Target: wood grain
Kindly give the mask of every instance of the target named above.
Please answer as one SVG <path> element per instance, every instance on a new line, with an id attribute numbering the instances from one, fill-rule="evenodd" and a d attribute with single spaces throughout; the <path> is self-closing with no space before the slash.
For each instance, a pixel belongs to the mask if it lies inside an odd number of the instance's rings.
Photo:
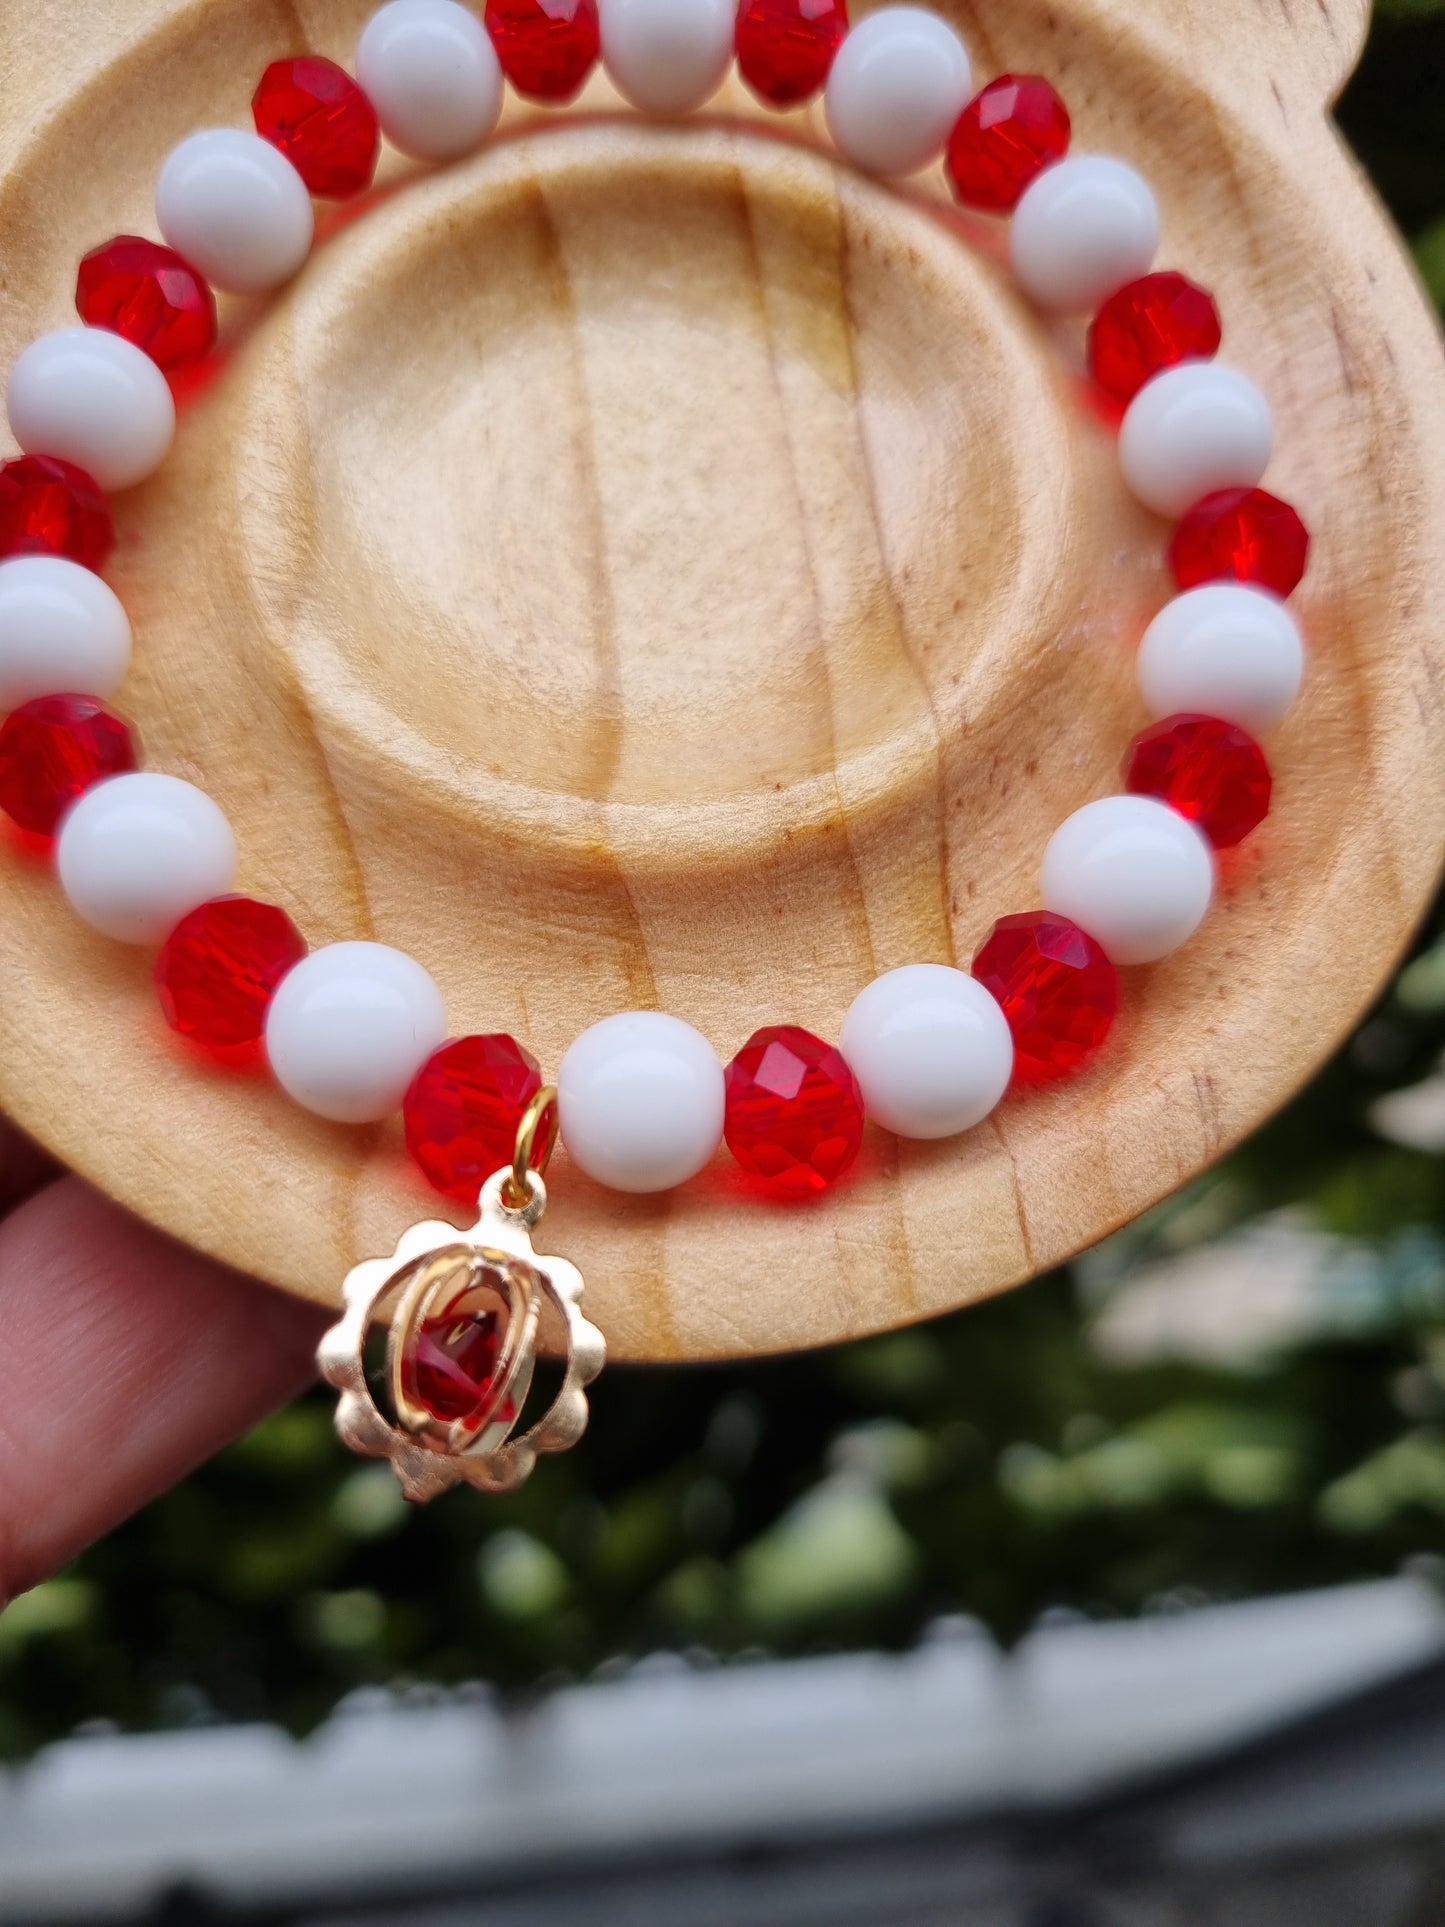
<path id="1" fill-rule="evenodd" d="M 113 580 L 134 616 L 138 662 L 122 694 L 154 764 L 204 783 L 238 826 L 245 888 L 285 904 L 314 941 L 373 935 L 414 950 L 446 992 L 455 1030 L 512 1029 L 553 1069 L 577 1029 L 614 1009 L 657 1004 L 698 1025 L 726 1057 L 761 1023 L 790 1018 L 827 1033 L 876 970 L 914 959 L 967 961 L 996 915 L 1032 905 L 1040 850 L 1061 815 L 1109 787 L 1139 716 L 1130 656 L 1164 597 L 1163 528 L 1125 500 L 1104 421 L 1079 382 L 1080 330 L 1041 325 L 998 270 L 999 230 L 953 218 L 935 181 L 902 195 L 855 177 L 822 152 L 816 117 L 765 129 L 740 89 L 703 122 L 672 128 L 622 118 L 599 81 L 576 120 L 544 126 L 518 109 L 487 153 L 431 178 L 392 165 L 364 219 L 338 221 L 297 284 L 263 310 L 231 306 L 223 370 L 187 407 L 173 463 L 123 503 Z M 579 1263 L 615 1358 L 687 1359 L 815 1344 L 925 1316 L 1014 1284 L 1097 1238 L 1199 1171 L 1294 1090 L 1355 1020 L 1402 946 L 1436 877 L 1445 807 L 1438 585 L 1445 573 L 1445 390 L 1438 337 L 1399 246 L 1328 124 L 1325 103 L 1358 52 L 1364 5 L 1321 0 L 995 0 L 948 7 L 986 73 L 1012 66 L 1051 74 L 1075 108 L 1077 147 L 1120 152 L 1149 173 L 1165 209 L 1161 264 L 1187 266 L 1220 295 L 1229 357 L 1263 384 L 1280 425 L 1272 483 L 1300 504 L 1317 536 L 1303 608 L 1313 659 L 1306 697 L 1273 742 L 1278 804 L 1265 831 L 1225 868 L 1221 904 L 1186 953 L 1131 980 L 1119 1041 L 1092 1075 L 939 1147 L 870 1136 L 856 1180 L 813 1209 L 777 1210 L 745 1192 L 727 1159 L 675 1196 L 645 1201 L 604 1194 L 559 1160 L 547 1240 Z M 164 1031 L 148 989 L 149 960 L 80 929 L 39 865 L 0 847 L 0 1106 L 142 1215 L 238 1265 L 315 1299 L 433 1206 L 388 1127 L 360 1133 L 310 1121 L 262 1083 L 201 1070 Z M 0 356 L 67 316 L 76 255 L 115 230 L 150 230 L 149 187 L 166 147 L 198 124 L 239 122 L 263 62 L 307 44 L 349 59 L 360 3 L 7 0 L 0 8 Z"/>

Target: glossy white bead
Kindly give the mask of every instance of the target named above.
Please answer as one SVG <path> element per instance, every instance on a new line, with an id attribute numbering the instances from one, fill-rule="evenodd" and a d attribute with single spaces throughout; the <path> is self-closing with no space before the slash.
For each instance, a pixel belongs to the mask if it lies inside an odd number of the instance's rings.
<path id="1" fill-rule="evenodd" d="M 107 697 L 121 681 L 130 660 L 132 636 L 125 610 L 109 586 L 97 574 L 66 558 L 33 554 L 0 562 L 0 712 L 8 711 L 38 696 L 68 693 Z"/>
<path id="2" fill-rule="evenodd" d="M 1060 313 L 1092 310 L 1124 284 L 1149 272 L 1159 240 L 1159 213 L 1151 188 L 1133 168 L 1110 156 L 1069 157 L 1043 170 L 1023 193 L 1010 223 L 1010 251 L 1014 274 L 1029 297 L 1040 306 Z"/>
<path id="3" fill-rule="evenodd" d="M 686 114 L 704 103 L 719 86 L 730 64 L 734 43 L 736 0 L 600 0 L 601 54 L 606 69 L 615 86 L 631 104 L 644 111 L 661 114 Z"/>
<path id="4" fill-rule="evenodd" d="M 428 972 L 407 954 L 380 943 L 354 941 L 334 944 L 311 953 L 286 975 L 271 1001 L 264 1042 L 270 1066 L 280 1085 L 299 1105 L 324 1118 L 345 1124 L 377 1121 L 399 1108 L 416 1073 L 445 1040 L 448 1025 L 443 998 Z"/>
<path id="5" fill-rule="evenodd" d="M 843 1022 L 839 1049 L 859 1081 L 868 1115 L 899 1137 L 938 1139 L 972 1128 L 992 1111 L 1007 1089 L 1013 1066 L 1013 1042 L 1006 1019 L 993 997 L 972 977 L 947 965 L 917 964 L 894 969 L 871 982 L 855 999 Z"/>
<path id="6" fill-rule="evenodd" d="M 1299 693 L 1304 669 L 1304 651 L 1299 631 L 1284 604 L 1268 593 L 1238 583 L 1214 583 L 1191 589 L 1166 605 L 1147 628 L 1137 656 L 1137 681 L 1150 714 L 1158 720 L 1181 713 L 1198 713 L 1232 723 L 1257 736 L 1279 724 Z"/>
<path id="7" fill-rule="evenodd" d="M 600 1021 L 577 1038 L 562 1060 L 557 1079 L 561 1136 L 571 1158 L 593 1179 L 616 1190 L 632 1193 L 656 1193 L 685 1182 L 709 1163 L 722 1139 L 725 1104 L 724 1072 L 712 1048 L 696 1030 L 676 1018 L 657 1012 L 626 1012 Z"/>
<path id="8" fill-rule="evenodd" d="M 175 406 L 165 377 L 147 354 L 117 334 L 76 325 L 45 334 L 27 347 L 14 364 L 6 393 L 10 428 L 24 451 L 64 458 L 87 471 L 104 490 L 122 490 L 143 480 L 157 469 L 169 450 L 175 431 Z"/>
<path id="9" fill-rule="evenodd" d="M 1209 908 L 1214 878 L 1213 855 L 1202 833 L 1168 806 L 1148 796 L 1115 795 L 1090 803 L 1065 820 L 1046 847 L 1040 878 L 1043 907 L 1070 919 L 1095 938 L 1116 965 L 1152 963 L 1182 945 L 1194 932 Z"/>
<path id="10" fill-rule="evenodd" d="M 179 920 L 203 902 L 231 890 L 238 861 L 234 837 L 224 814 L 207 795 L 182 779 L 156 772 L 135 772 L 107 779 L 83 794 L 62 821 L 55 853 L 60 883 L 73 908 L 87 923 L 118 941 L 141 944 L 161 943 Z"/>
<path id="11" fill-rule="evenodd" d="M 503 101 L 503 75 L 492 41 L 477 16 L 454 0 L 390 0 L 369 21 L 357 46 L 356 67 L 358 82 L 371 100 L 387 138 L 407 156 L 435 163 L 474 152 L 496 127 Z"/>
<path id="12" fill-rule="evenodd" d="M 942 19 L 921 7 L 887 6 L 867 15 L 848 32 L 834 60 L 825 90 L 825 113 L 832 137 L 845 157 L 863 171 L 884 176 L 905 176 L 931 163 L 941 152 L 972 91 L 970 61 L 961 40 Z"/>
<path id="13" fill-rule="evenodd" d="M 1119 457 L 1125 481 L 1138 500 L 1161 516 L 1177 517 L 1208 493 L 1227 487 L 1253 487 L 1264 474 L 1273 448 L 1273 427 L 1269 408 L 1259 390 L 1236 370 L 1215 362 L 1183 363 L 1156 376 L 1141 389 L 1127 409 L 1119 435 Z"/>
<path id="14" fill-rule="evenodd" d="M 164 239 L 216 288 L 245 295 L 266 292 L 291 278 L 306 261 L 315 231 L 311 198 L 298 172 L 278 149 L 254 133 L 236 129 L 208 129 L 189 136 L 169 153 L 158 179 L 155 198 L 156 217 Z"/>

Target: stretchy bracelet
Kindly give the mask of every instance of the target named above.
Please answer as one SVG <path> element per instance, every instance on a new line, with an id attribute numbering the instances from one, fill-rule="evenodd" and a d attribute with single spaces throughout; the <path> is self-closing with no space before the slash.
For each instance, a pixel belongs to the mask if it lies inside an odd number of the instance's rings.
<path id="1" fill-rule="evenodd" d="M 1042 77 L 1004 74 L 974 93 L 968 53 L 950 26 L 920 7 L 884 6 L 850 28 L 842 0 L 487 0 L 484 22 L 454 0 L 389 0 L 364 29 L 352 76 L 316 55 L 276 60 L 259 79 L 252 131 L 201 130 L 165 158 L 155 193 L 160 241 L 122 235 L 84 256 L 75 293 L 82 324 L 43 335 L 18 357 L 7 388 L 8 421 L 23 453 L 0 469 L 0 810 L 52 849 L 61 889 L 82 919 L 119 942 L 158 946 L 155 986 L 174 1029 L 219 1055 L 261 1051 L 281 1089 L 320 1118 L 360 1124 L 402 1109 L 409 1152 L 442 1196 L 482 1206 L 472 1230 L 427 1222 L 346 1279 L 346 1313 L 321 1346 L 343 1435 L 360 1450 L 390 1457 L 409 1496 L 424 1498 L 459 1480 L 501 1490 L 580 1435 L 604 1344 L 582 1315 L 577 1271 L 532 1249 L 554 1139 L 592 1179 L 630 1193 L 686 1184 L 726 1143 L 752 1189 L 797 1200 L 846 1179 L 868 1120 L 905 1138 L 940 1138 L 974 1128 L 1014 1086 L 1064 1078 L 1103 1047 L 1119 1006 L 1119 968 L 1155 962 L 1187 941 L 1207 913 L 1217 856 L 1256 829 L 1268 810 L 1272 778 L 1257 739 L 1280 721 L 1300 688 L 1303 647 L 1285 602 L 1303 576 L 1309 540 L 1296 511 L 1259 487 L 1273 448 L 1270 410 L 1250 380 L 1217 359 L 1222 325 L 1212 297 L 1176 270 L 1155 271 L 1159 214 L 1147 182 L 1121 159 L 1071 152 L 1067 106 Z M 177 426 L 172 384 L 215 350 L 215 290 L 261 296 L 301 271 L 313 243 L 313 197 L 348 200 L 370 190 L 383 137 L 416 161 L 441 162 L 474 152 L 496 127 L 506 79 L 529 101 L 568 103 L 601 59 L 616 88 L 643 112 L 677 116 L 711 97 L 733 60 L 762 102 L 785 111 L 818 96 L 843 161 L 874 176 L 901 177 L 942 160 L 961 204 L 1008 220 L 1008 259 L 1024 296 L 1051 315 L 1091 317 L 1082 347 L 1090 377 L 1118 414 L 1122 482 L 1146 509 L 1174 524 L 1167 558 L 1178 592 L 1149 624 L 1137 658 L 1144 727 L 1124 754 L 1122 789 L 1071 814 L 1042 850 L 1037 904 L 995 922 L 968 972 L 923 959 L 862 985 L 833 1044 L 791 1024 L 759 1029 L 726 1067 L 696 1029 L 660 1011 L 621 1012 L 582 1032 L 557 1066 L 555 1090 L 525 1046 L 505 1034 L 449 1039 L 444 1000 L 422 962 L 378 942 L 338 942 L 312 952 L 282 909 L 235 893 L 236 840 L 215 802 L 177 775 L 139 768 L 136 735 L 108 704 L 130 661 L 131 626 L 101 574 L 113 540 L 107 495 L 142 482 L 165 458 Z M 525 1422 L 540 1325 L 567 1348 L 562 1384 L 535 1423 Z M 363 1359 L 369 1321 L 391 1313 L 385 1386 L 369 1380 Z"/>

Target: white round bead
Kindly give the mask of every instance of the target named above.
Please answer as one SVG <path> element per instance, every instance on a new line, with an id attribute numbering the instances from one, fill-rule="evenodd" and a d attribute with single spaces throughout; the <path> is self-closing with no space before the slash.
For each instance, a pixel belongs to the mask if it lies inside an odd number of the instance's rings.
<path id="1" fill-rule="evenodd" d="M 570 1155 L 587 1175 L 614 1189 L 631 1193 L 659 1192 L 685 1182 L 708 1164 L 722 1139 L 725 1105 L 724 1072 L 711 1046 L 695 1029 L 675 1018 L 658 1012 L 626 1012 L 598 1022 L 578 1037 L 563 1057 L 557 1080 L 561 1137 Z"/>
<path id="2" fill-rule="evenodd" d="M 1272 595 L 1242 584 L 1227 582 L 1197 586 L 1165 605 L 1146 630 L 1136 662 L 1139 687 L 1152 716 L 1160 720 L 1183 712 L 1212 716 L 1259 735 L 1279 724 L 1296 698 L 1303 677 L 1304 651 L 1299 632 L 1286 606 Z"/>
<path id="3" fill-rule="evenodd" d="M 831 135 L 843 155 L 862 171 L 885 176 L 904 176 L 929 164 L 940 154 L 972 91 L 969 55 L 954 31 L 936 15 L 920 7 L 898 5 L 871 12 L 847 33 L 831 67 L 825 93 L 825 112 Z"/>
<path id="4" fill-rule="evenodd" d="M 1072 920 L 1096 939 L 1115 964 L 1152 963 L 1183 944 L 1195 931 L 1210 905 L 1214 875 L 1213 855 L 1203 835 L 1185 818 L 1154 798 L 1116 794 L 1088 804 L 1066 819 L 1047 845 L 1040 876 L 1043 907 Z"/>
<path id="5" fill-rule="evenodd" d="M 474 14 L 454 0 L 390 0 L 367 23 L 356 51 L 357 81 L 372 102 L 386 137 L 406 155 L 420 160 L 438 162 L 459 158 L 477 149 L 497 125 L 503 101 L 503 73 L 489 34 Z"/>
<path id="6" fill-rule="evenodd" d="M 1147 382 L 1128 407 L 1120 430 L 1119 455 L 1125 482 L 1139 501 L 1161 516 L 1177 517 L 1206 495 L 1226 487 L 1253 487 L 1262 477 L 1272 452 L 1273 424 L 1267 403 L 1252 382 L 1232 368 L 1213 362 L 1190 362 L 1168 369 Z"/>
<path id="7" fill-rule="evenodd" d="M 994 1109 L 1008 1086 L 1013 1064 L 1012 1038 L 1006 1019 L 993 997 L 972 977 L 947 965 L 921 964 L 899 967 L 873 980 L 854 1001 L 841 1025 L 840 1050 L 859 1081 L 868 1114 L 898 1136 L 919 1139 L 943 1138 L 971 1128 Z"/>
<path id="8" fill-rule="evenodd" d="M 87 923 L 116 940 L 138 944 L 161 943 L 181 918 L 210 898 L 226 893 L 234 882 L 237 860 L 235 840 L 224 814 L 206 794 L 180 778 L 156 772 L 135 772 L 109 778 L 84 793 L 63 819 L 55 852 L 60 883 L 73 908 Z"/>
<path id="9" fill-rule="evenodd" d="M 375 942 L 353 941 L 333 944 L 309 954 L 284 977 L 269 1006 L 265 1032 L 266 1054 L 278 1083 L 298 1104 L 319 1116 L 342 1123 L 374 1122 L 399 1108 L 418 1070 L 446 1039 L 447 1019 L 442 996 L 429 974 L 405 952 Z"/>
<path id="10" fill-rule="evenodd" d="M 1092 310 L 1124 284 L 1148 272 L 1159 241 L 1159 216 L 1156 200 L 1146 181 L 1132 168 L 1113 157 L 1084 155 L 1065 159 L 1043 170 L 1023 193 L 1011 221 L 1010 249 L 1013 272 L 1023 289 L 1038 306 L 1063 313 Z"/>
<path id="11" fill-rule="evenodd" d="M 155 198 L 156 217 L 165 241 L 218 289 L 241 294 L 264 293 L 291 278 L 305 262 L 313 240 L 314 218 L 310 195 L 299 173 L 278 149 L 254 133 L 236 129 L 210 129 L 192 134 L 169 153 L 158 179 Z"/>
<path id="12" fill-rule="evenodd" d="M 121 336 L 102 330 L 73 325 L 40 337 L 22 352 L 12 370 L 6 395 L 10 427 L 24 451 L 61 457 L 86 470 L 104 490 L 121 490 L 142 481 L 158 467 L 171 446 L 175 427 L 175 406 L 165 377 L 148 355 Z"/>
<path id="13" fill-rule="evenodd" d="M 0 712 L 8 711 L 36 697 L 70 692 L 104 698 L 112 692 L 125 673 L 131 655 L 131 628 L 119 599 L 98 574 L 66 558 L 32 554 L 0 562 Z"/>
<path id="14" fill-rule="evenodd" d="M 679 115 L 699 107 L 718 88 L 732 59 L 737 0 L 600 0 L 601 53 L 604 65 L 615 86 L 632 105 L 646 112 Z"/>

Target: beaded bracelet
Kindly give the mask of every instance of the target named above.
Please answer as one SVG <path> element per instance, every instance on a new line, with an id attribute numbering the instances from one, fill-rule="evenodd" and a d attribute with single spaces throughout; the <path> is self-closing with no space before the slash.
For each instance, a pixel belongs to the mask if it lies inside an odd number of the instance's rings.
<path id="1" fill-rule="evenodd" d="M 163 242 L 118 236 L 82 260 L 75 299 L 83 324 L 42 336 L 14 364 L 6 407 L 23 455 L 0 468 L 0 810 L 52 848 L 62 890 L 82 919 L 120 942 L 159 945 L 156 985 L 169 1024 L 219 1054 L 262 1048 L 278 1084 L 301 1105 L 331 1121 L 369 1122 L 402 1108 L 409 1151 L 440 1194 L 483 1207 L 476 1229 L 414 1226 L 391 1259 L 359 1265 L 346 1283 L 347 1316 L 322 1345 L 323 1371 L 343 1391 L 339 1424 L 358 1449 L 387 1454 L 415 1498 L 459 1480 L 504 1487 L 580 1433 L 603 1342 L 578 1310 L 582 1283 L 570 1266 L 534 1253 L 529 1236 L 546 1202 L 541 1170 L 557 1128 L 575 1164 L 619 1191 L 663 1191 L 696 1175 L 725 1141 L 754 1184 L 782 1198 L 806 1198 L 841 1179 L 859 1152 L 865 1117 L 902 1137 L 942 1138 L 979 1124 L 1011 1086 L 1062 1078 L 1100 1050 L 1119 1007 L 1118 967 L 1154 962 L 1188 940 L 1210 905 L 1217 850 L 1239 843 L 1266 815 L 1272 779 L 1256 738 L 1283 718 L 1302 681 L 1303 645 L 1283 601 L 1302 579 L 1309 539 L 1294 509 L 1258 487 L 1273 448 L 1270 410 L 1248 379 L 1215 359 L 1223 334 L 1213 299 L 1178 272 L 1153 272 L 1159 223 L 1152 191 L 1134 169 L 1107 155 L 1069 155 L 1070 114 L 1047 80 L 1004 74 L 973 95 L 969 58 L 954 30 L 921 7 L 885 6 L 851 28 L 835 0 L 487 0 L 484 23 L 455 0 L 389 0 L 363 30 L 353 79 L 332 61 L 305 55 L 268 66 L 252 100 L 256 131 L 206 130 L 183 140 L 161 167 L 155 211 Z M 339 942 L 313 952 L 281 909 L 232 892 L 238 855 L 229 824 L 204 792 L 174 776 L 138 769 L 134 733 L 107 705 L 131 655 L 127 615 L 99 574 L 113 541 L 106 493 L 138 484 L 163 461 L 176 427 L 171 380 L 205 360 L 218 338 L 213 289 L 254 296 L 278 287 L 303 267 L 314 237 L 312 197 L 349 200 L 370 189 L 383 135 L 410 158 L 437 163 L 473 152 L 497 125 L 506 77 L 524 98 L 557 106 L 574 98 L 599 59 L 629 102 L 656 115 L 690 112 L 714 93 L 735 54 L 745 84 L 780 111 L 822 97 L 827 125 L 844 160 L 874 176 L 903 177 L 939 160 L 964 207 L 1009 218 L 1009 262 L 1024 295 L 1051 315 L 1092 314 L 1085 351 L 1092 380 L 1120 408 L 1119 467 L 1135 498 L 1176 525 L 1167 555 L 1179 593 L 1150 623 L 1137 656 L 1140 694 L 1153 721 L 1127 750 L 1123 788 L 1066 819 L 1042 854 L 1038 908 L 997 921 L 967 972 L 927 962 L 888 971 L 860 990 L 833 1045 L 793 1025 L 759 1029 L 725 1069 L 700 1033 L 662 1012 L 624 1012 L 588 1028 L 562 1057 L 555 1095 L 529 1051 L 507 1035 L 448 1038 L 443 998 L 421 963 L 382 943 Z M 518 1438 L 540 1318 L 547 1301 L 566 1324 L 569 1362 L 562 1389 L 538 1423 Z M 365 1326 L 393 1305 L 388 1417 L 361 1369 Z"/>

